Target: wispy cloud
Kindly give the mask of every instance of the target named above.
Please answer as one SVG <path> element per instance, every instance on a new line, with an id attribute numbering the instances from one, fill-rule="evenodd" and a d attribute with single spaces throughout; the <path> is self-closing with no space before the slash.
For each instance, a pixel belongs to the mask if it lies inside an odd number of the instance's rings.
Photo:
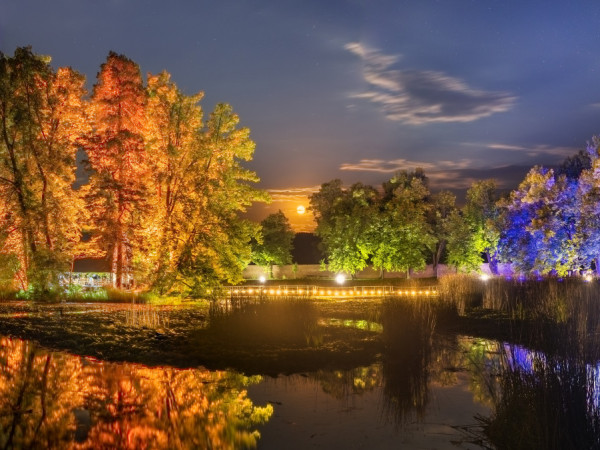
<path id="1" fill-rule="evenodd" d="M 580 149 L 572 147 L 553 146 L 541 144 L 526 146 L 498 143 L 468 143 L 469 146 L 480 146 L 484 148 L 496 150 L 501 150 L 513 152 L 518 152 L 529 157 L 536 157 L 545 155 L 565 157 L 575 154 Z"/>
<path id="2" fill-rule="evenodd" d="M 339 170 L 350 171 L 362 171 L 386 173 L 392 173 L 401 170 L 413 170 L 418 167 L 426 171 L 437 170 L 446 170 L 450 169 L 454 170 L 467 168 L 472 164 L 471 160 L 465 159 L 457 161 L 447 161 L 443 160 L 434 162 L 414 161 L 403 159 L 384 160 L 380 159 L 362 159 L 356 163 L 342 163 Z"/>
<path id="3" fill-rule="evenodd" d="M 315 186 L 311 187 L 290 188 L 280 189 L 266 189 L 274 202 L 289 202 L 298 203 L 304 200 L 305 202 L 310 195 L 319 191 L 320 186 Z"/>
<path id="4" fill-rule="evenodd" d="M 380 106 L 388 119 L 416 125 L 437 122 L 470 122 L 496 113 L 508 111 L 514 104 L 516 97 L 508 93 L 484 91 L 471 88 L 461 80 L 436 71 L 402 70 L 390 68 L 401 59 L 399 55 L 386 55 L 361 43 L 348 43 L 344 48 L 360 57 L 364 65 L 363 75 L 371 89 L 351 96 L 366 99 Z"/>
<path id="5" fill-rule="evenodd" d="M 401 170 L 413 170 L 417 168 L 423 168 L 434 191 L 441 189 L 463 190 L 469 188 L 474 181 L 487 178 L 496 178 L 501 186 L 507 186 L 516 185 L 526 171 L 523 167 L 502 165 L 492 166 L 470 159 L 463 159 L 456 161 L 443 160 L 431 162 L 401 159 L 388 160 L 374 159 L 363 159 L 355 163 L 342 163 L 339 170 L 363 172 L 372 172 L 388 174 Z"/>

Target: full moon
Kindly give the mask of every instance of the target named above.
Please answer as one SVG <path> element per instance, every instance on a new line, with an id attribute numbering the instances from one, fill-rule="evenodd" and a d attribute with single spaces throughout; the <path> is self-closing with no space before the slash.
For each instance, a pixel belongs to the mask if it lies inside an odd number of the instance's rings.
<path id="1" fill-rule="evenodd" d="M 301 205 L 300 204 L 297 208 L 297 213 L 301 215 L 305 213 L 305 207 Z"/>

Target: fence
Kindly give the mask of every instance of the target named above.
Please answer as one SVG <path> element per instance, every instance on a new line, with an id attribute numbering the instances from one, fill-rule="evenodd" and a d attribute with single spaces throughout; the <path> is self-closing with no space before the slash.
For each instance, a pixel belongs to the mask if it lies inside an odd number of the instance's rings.
<path id="1" fill-rule="evenodd" d="M 405 288 L 390 286 L 364 286 L 342 287 L 328 287 L 308 285 L 293 285 L 274 286 L 252 285 L 245 285 L 243 286 L 230 286 L 225 288 L 232 298 L 239 297 L 274 297 L 291 296 L 296 297 L 349 298 L 388 297 L 392 296 L 421 297 L 428 297 L 438 295 L 437 287 L 433 286 L 414 288 Z"/>

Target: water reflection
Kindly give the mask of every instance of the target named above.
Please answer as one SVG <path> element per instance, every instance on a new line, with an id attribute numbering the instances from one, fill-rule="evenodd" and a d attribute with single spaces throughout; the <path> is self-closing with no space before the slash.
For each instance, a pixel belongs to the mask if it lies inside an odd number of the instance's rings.
<path id="1" fill-rule="evenodd" d="M 254 447 L 260 435 L 256 426 L 269 420 L 273 412 L 272 405 L 256 406 L 247 396 L 247 387 L 260 381 L 261 377 L 246 377 L 231 371 L 182 370 L 166 367 L 149 368 L 140 365 L 105 363 L 60 353 L 50 353 L 26 341 L 2 338 L 0 344 L 0 445 L 4 448 L 142 448 L 150 446 L 156 448 L 229 448 Z"/>
<path id="2" fill-rule="evenodd" d="M 600 358 L 596 323 L 582 312 L 557 322 L 517 322 L 507 343 L 494 339 L 495 328 L 485 330 L 487 338 L 462 336 L 442 325 L 453 321 L 452 312 L 433 302 L 391 300 L 380 302 L 318 302 L 291 299 L 287 301 L 218 305 L 201 309 L 110 306 L 33 308 L 0 305 L 10 319 L 0 323 L 2 330 L 24 333 L 47 345 L 82 354 L 99 355 L 147 364 L 113 363 L 45 351 L 30 342 L 4 338 L 0 340 L 0 448 L 42 447 L 171 448 L 234 448 L 259 446 L 269 448 L 320 446 L 341 446 L 322 436 L 343 435 L 346 445 L 355 446 L 358 438 L 368 436 L 365 446 L 396 447 L 399 439 L 408 446 L 476 448 L 480 445 L 501 448 L 600 448 Z M 405 435 L 416 430 L 427 439 L 418 443 Z M 201 365 L 217 370 L 176 369 Z M 21 307 L 28 315 L 15 317 Z"/>
<path id="3" fill-rule="evenodd" d="M 569 357 L 547 354 L 537 351 L 530 351 L 518 345 L 505 344 L 500 347 L 500 370 L 495 374 L 488 372 L 486 381 L 493 401 L 494 412 L 491 416 L 479 418 L 484 425 L 484 432 L 489 441 L 498 448 L 515 449 L 585 449 L 600 448 L 600 390 L 599 381 L 600 365 L 587 363 L 576 351 Z"/>

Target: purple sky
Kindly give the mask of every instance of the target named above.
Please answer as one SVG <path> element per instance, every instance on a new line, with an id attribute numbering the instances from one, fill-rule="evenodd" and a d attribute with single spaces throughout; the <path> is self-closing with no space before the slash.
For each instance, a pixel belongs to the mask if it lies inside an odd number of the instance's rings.
<path id="1" fill-rule="evenodd" d="M 378 185 L 397 170 L 423 167 L 430 178 L 432 191 L 447 187 L 459 191 L 476 179 L 494 177 L 505 187 L 514 188 L 527 170 L 535 164 L 553 165 L 579 150 L 600 128 L 600 1 L 561 1 L 463 0 L 363 1 L 313 0 L 243 1 L 3 0 L 0 9 L 0 51 L 11 55 L 17 46 L 32 45 L 35 52 L 52 56 L 54 66 L 70 65 L 86 75 L 91 89 L 97 71 L 111 49 L 128 56 L 139 64 L 143 73 L 166 69 L 184 92 L 204 91 L 203 108 L 209 112 L 217 102 L 230 102 L 258 145 L 251 166 L 262 178 L 261 187 L 272 190 L 275 201 L 268 207 L 255 207 L 257 217 L 280 207 L 299 229 L 309 227 L 310 215 L 299 216 L 293 212 L 319 184 L 337 177 L 349 184 L 358 181 Z"/>

